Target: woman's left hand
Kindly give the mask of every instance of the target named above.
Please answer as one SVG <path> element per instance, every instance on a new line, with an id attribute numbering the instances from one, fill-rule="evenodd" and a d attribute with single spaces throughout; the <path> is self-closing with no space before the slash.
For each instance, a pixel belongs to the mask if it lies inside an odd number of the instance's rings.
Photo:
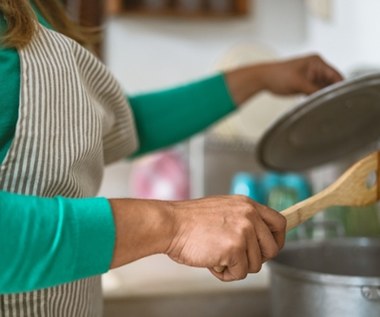
<path id="1" fill-rule="evenodd" d="M 309 95 L 331 84 L 341 81 L 343 77 L 338 71 L 328 64 L 318 55 L 312 55 L 304 57 L 293 59 L 281 62 L 263 65 L 266 69 L 263 74 L 262 80 L 266 89 L 276 94 L 285 95 L 297 94 L 300 93 Z"/>
<path id="2" fill-rule="evenodd" d="M 275 94 L 282 95 L 305 94 L 309 95 L 331 84 L 341 81 L 343 77 L 337 70 L 326 62 L 318 55 L 311 55 L 283 61 L 265 63 L 247 66 L 237 69 L 229 71 L 225 73 L 227 83 L 229 87 L 231 94 L 237 105 L 242 103 L 254 95 L 261 91 L 269 91 Z"/>

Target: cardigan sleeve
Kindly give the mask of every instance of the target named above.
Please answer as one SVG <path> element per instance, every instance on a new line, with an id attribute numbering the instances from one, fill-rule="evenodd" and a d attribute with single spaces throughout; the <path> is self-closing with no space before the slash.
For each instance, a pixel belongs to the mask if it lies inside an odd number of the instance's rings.
<path id="1" fill-rule="evenodd" d="M 107 199 L 103 198 L 90 198 L 72 199 L 60 197 L 48 198 L 21 195 L 0 191 L 0 294 L 29 291 L 56 285 L 103 273 L 109 270 L 113 254 L 115 235 L 115 229 L 112 211 Z"/>
<path id="2" fill-rule="evenodd" d="M 129 96 L 127 97 L 133 111 L 140 146 L 138 150 L 133 156 L 136 156 L 162 148 L 167 147 L 184 140 L 207 128 L 237 108 L 228 89 L 223 73 L 217 73 L 217 74 L 183 85 L 163 90 L 136 95 Z"/>

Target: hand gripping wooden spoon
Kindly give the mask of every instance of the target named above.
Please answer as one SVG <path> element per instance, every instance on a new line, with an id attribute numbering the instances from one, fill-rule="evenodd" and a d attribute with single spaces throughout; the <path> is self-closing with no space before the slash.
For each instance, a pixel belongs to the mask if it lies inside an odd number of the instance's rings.
<path id="1" fill-rule="evenodd" d="M 286 232 L 303 223 L 320 211 L 333 206 L 365 206 L 377 202 L 380 198 L 380 152 L 375 152 L 368 155 L 356 163 L 343 174 L 332 184 L 322 191 L 315 195 L 288 208 L 280 213 L 287 219 Z M 216 272 L 223 272 L 225 268 L 224 266 L 213 267 Z"/>
<path id="2" fill-rule="evenodd" d="M 380 72 L 345 80 L 327 87 L 305 98 L 296 106 L 276 119 L 262 136 L 255 149 L 258 162 L 267 170 L 283 172 L 302 171 L 335 161 L 338 159 L 350 157 L 354 154 L 369 153 L 380 147 Z M 287 220 L 287 231 L 303 223 L 321 210 L 331 206 L 362 206 L 376 202 L 379 198 L 380 188 L 379 153 L 374 153 L 367 156 L 355 164 L 330 186 L 314 196 L 281 212 Z M 225 267 L 215 267 L 215 271 L 222 272 Z M 370 184 L 370 176 L 374 176 L 375 180 Z"/>

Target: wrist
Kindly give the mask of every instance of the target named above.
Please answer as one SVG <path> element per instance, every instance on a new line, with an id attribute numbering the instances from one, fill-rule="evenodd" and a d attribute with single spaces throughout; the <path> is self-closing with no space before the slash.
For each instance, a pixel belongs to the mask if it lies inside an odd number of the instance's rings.
<path id="1" fill-rule="evenodd" d="M 113 212 L 115 224 L 116 232 L 114 254 L 111 267 L 115 267 L 126 264 L 150 255 L 166 252 L 172 240 L 174 223 L 171 203 L 166 201 L 134 199 L 111 199 L 110 202 Z"/>
<path id="2" fill-rule="evenodd" d="M 242 67 L 237 69 L 226 72 L 226 81 L 229 87 L 232 96 L 236 104 L 239 105 L 243 103 L 258 93 L 267 89 L 266 80 L 265 80 L 267 64 L 259 64 L 258 65 L 254 65 Z"/>

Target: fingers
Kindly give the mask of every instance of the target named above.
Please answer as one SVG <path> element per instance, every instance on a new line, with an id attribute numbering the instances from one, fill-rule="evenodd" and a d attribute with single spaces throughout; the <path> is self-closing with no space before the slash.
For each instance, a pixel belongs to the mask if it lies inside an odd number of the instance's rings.
<path id="1" fill-rule="evenodd" d="M 270 259 L 275 257 L 278 253 L 282 246 L 279 246 L 279 245 L 274 236 L 267 225 L 266 225 L 261 219 L 256 227 L 257 237 L 257 243 L 259 246 L 261 261 L 263 263 Z"/>
<path id="2" fill-rule="evenodd" d="M 325 73 L 326 77 L 330 83 L 335 83 L 343 80 L 343 76 L 336 70 L 330 66 L 328 64 L 326 70 L 325 68 Z"/>
<path id="3" fill-rule="evenodd" d="M 338 82 L 343 80 L 343 76 L 333 67 L 324 61 L 319 55 L 313 55 L 308 58 L 307 57 L 305 61 L 307 68 L 307 75 L 308 81 L 310 85 L 309 90 L 308 88 L 309 93 L 315 92 L 317 90 Z M 312 91 L 311 86 L 318 88 L 314 91 Z"/>
<path id="4" fill-rule="evenodd" d="M 246 245 L 245 249 L 241 249 L 236 255 L 231 262 L 225 262 L 224 266 L 215 267 L 210 270 L 216 277 L 224 281 L 228 281 L 245 278 L 248 273 L 256 273 L 260 271 L 263 263 L 277 255 L 279 251 L 283 246 L 285 241 L 285 237 L 286 219 L 277 212 L 270 209 L 265 206 L 260 205 L 252 201 L 252 207 L 258 212 L 251 214 L 251 225 L 246 227 L 243 234 Z"/>
<path id="5" fill-rule="evenodd" d="M 241 244 L 237 244 L 231 252 L 230 252 L 227 260 L 223 262 L 222 261 L 223 265 L 217 266 L 209 269 L 211 273 L 219 279 L 226 282 L 244 279 L 250 271 L 249 266 L 249 260 L 246 251 L 245 243 Z M 256 258 L 255 262 L 259 263 L 259 268 L 261 268 L 261 255 L 259 247 L 257 247 Z M 259 269 L 255 271 L 256 273 Z"/>
<path id="6" fill-rule="evenodd" d="M 262 244 L 259 240 L 268 238 L 272 240 L 273 242 L 273 237 L 268 237 L 270 236 L 269 229 L 268 232 L 269 235 L 263 234 L 263 228 L 260 229 L 262 230 L 256 230 L 257 237 L 251 236 L 247 237 L 247 251 L 248 267 L 248 271 L 251 273 L 256 273 L 260 271 L 262 266 L 263 260 L 263 253 L 267 252 L 262 249 L 262 247 L 266 248 L 266 244 Z M 268 243 L 269 245 L 269 240 Z"/>
<path id="7" fill-rule="evenodd" d="M 241 280 L 247 277 L 248 271 L 248 263 L 247 256 L 243 256 L 239 257 L 239 261 L 229 266 L 222 272 L 224 281 L 230 281 Z"/>
<path id="8" fill-rule="evenodd" d="M 325 83 L 326 84 L 332 84 L 340 81 L 343 80 L 343 76 L 334 68 L 323 60 L 322 58 L 318 56 L 319 62 L 319 79 L 320 81 Z"/>
<path id="9" fill-rule="evenodd" d="M 286 231 L 286 227 L 287 223 L 286 218 L 279 213 L 268 208 L 264 206 L 261 206 L 264 208 L 260 208 L 259 211 L 261 217 L 267 226 L 271 233 L 279 248 L 282 249 L 285 243 Z"/>

